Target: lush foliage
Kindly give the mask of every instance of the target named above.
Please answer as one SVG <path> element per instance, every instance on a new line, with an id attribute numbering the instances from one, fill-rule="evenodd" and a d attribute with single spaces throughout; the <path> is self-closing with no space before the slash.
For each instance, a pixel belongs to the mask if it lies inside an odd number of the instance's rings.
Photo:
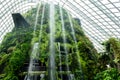
<path id="1" fill-rule="evenodd" d="M 99 57 L 98 58 L 98 66 L 97 64 L 99 71 L 99 72 L 95 77 L 94 79 L 97 80 L 119 80 L 120 78 L 120 73 L 119 75 L 120 67 L 120 62 L 119 64 L 120 56 L 120 41 L 114 38 L 110 38 L 110 39 L 103 43 L 103 44 L 105 47 L 105 52 L 104 53 L 100 53 Z"/>
<path id="2" fill-rule="evenodd" d="M 120 76 L 118 71 L 114 68 L 109 68 L 111 69 L 108 69 L 99 73 L 98 73 L 94 79 L 95 80 L 120 80 Z"/>
<path id="3" fill-rule="evenodd" d="M 1 45 L 0 49 L 1 55 L 0 66 L 2 69 L 0 70 L 3 70 L 2 73 L 6 74 L 4 79 L 7 80 L 18 80 L 18 75 L 20 71 L 20 69 L 26 60 L 28 58 L 29 58 L 28 54 L 31 46 L 30 44 L 32 36 L 30 27 L 23 28 L 25 27 L 17 28 L 15 26 L 14 30 L 6 35 Z M 26 31 L 29 30 L 29 32 Z"/>
<path id="4" fill-rule="evenodd" d="M 61 18 L 60 13 L 59 6 L 55 6 L 55 41 L 54 46 L 55 44 L 55 49 L 56 55 L 55 53 L 56 70 L 58 70 L 60 66 L 61 66 L 66 69 L 66 65 L 68 64 L 70 68 L 71 73 L 75 75 L 75 80 L 83 80 L 81 79 L 88 80 L 119 80 L 119 74 L 118 72 L 120 68 L 119 69 L 120 51 L 120 42 L 117 40 L 113 38 L 110 39 L 104 43 L 105 49 L 106 47 L 106 52 L 99 54 L 98 54 L 90 40 L 86 36 L 83 31 L 78 20 L 75 19 L 70 15 L 73 24 L 73 28 L 75 32 L 76 42 L 74 40 L 73 33 L 71 27 L 70 22 L 67 11 L 64 9 L 62 9 L 63 13 L 63 18 L 65 27 L 65 31 L 66 43 L 68 54 L 68 63 L 64 62 L 66 61 L 66 56 L 64 47 L 63 36 Z M 49 4 L 46 4 L 45 7 L 44 17 L 43 19 L 43 23 L 41 26 L 41 21 L 43 8 L 44 6 L 42 5 L 39 11 L 38 22 L 36 28 L 34 38 L 33 35 L 33 31 L 37 9 L 38 8 L 34 8 L 24 14 L 24 16 L 31 26 L 29 27 L 23 27 L 19 28 L 15 27 L 12 32 L 7 33 L 0 47 L 0 70 L 3 70 L 1 71 L 0 72 L 1 74 L 5 74 L 4 79 L 5 80 L 19 80 L 19 75 L 21 72 L 21 68 L 22 68 L 25 61 L 29 60 L 29 53 L 31 53 L 31 47 L 35 42 L 39 42 L 40 41 L 39 49 L 40 57 L 39 55 L 37 59 L 39 59 L 42 65 L 45 65 L 46 67 L 50 66 L 48 64 L 49 60 L 48 58 L 50 54 L 49 49 L 50 40 L 49 42 L 50 35 L 49 22 Z M 61 54 L 61 63 L 60 65 L 59 55 L 59 51 Z M 109 63 L 111 67 L 114 67 L 108 69 L 106 65 L 108 65 Z M 58 50 L 59 45 L 57 44 L 60 44 L 60 52 L 59 49 Z M 57 75 L 61 74 L 58 71 L 58 73 L 56 71 Z M 48 73 L 45 74 L 48 75 Z M 48 80 L 47 77 L 46 80 Z M 56 78 L 59 79 L 61 78 Z"/>

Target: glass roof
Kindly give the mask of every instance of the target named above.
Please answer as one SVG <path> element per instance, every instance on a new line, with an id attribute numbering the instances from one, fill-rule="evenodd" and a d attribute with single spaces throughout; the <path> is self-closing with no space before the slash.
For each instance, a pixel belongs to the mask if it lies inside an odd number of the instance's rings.
<path id="1" fill-rule="evenodd" d="M 73 17 L 75 17 L 79 18 L 81 22 L 81 26 L 86 34 L 90 39 L 93 43 L 98 51 L 102 51 L 104 50 L 102 45 L 100 44 L 104 41 L 110 38 L 110 37 L 114 37 L 119 39 L 120 37 L 120 0 L 0 0 L 0 42 L 1 42 L 3 38 L 6 33 L 11 31 L 14 26 L 11 14 L 14 13 L 24 13 L 31 9 L 31 8 L 35 7 L 38 2 L 48 2 L 48 3 L 52 2 L 56 4 L 59 4 L 68 11 L 72 14 Z"/>

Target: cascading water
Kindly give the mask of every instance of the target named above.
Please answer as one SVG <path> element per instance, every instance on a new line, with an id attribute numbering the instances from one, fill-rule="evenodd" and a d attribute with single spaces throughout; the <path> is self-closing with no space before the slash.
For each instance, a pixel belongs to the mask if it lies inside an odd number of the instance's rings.
<path id="1" fill-rule="evenodd" d="M 47 70 L 49 70 L 48 75 L 49 73 L 49 80 L 56 80 L 56 79 L 55 75 L 56 76 L 55 61 L 55 44 L 54 46 L 55 40 L 55 36 L 54 38 L 55 32 L 55 21 L 54 17 L 55 19 L 54 15 L 55 15 L 54 9 L 54 5 L 52 2 L 50 5 L 50 15 L 49 13 L 50 19 L 50 48 L 49 46 L 50 50 L 49 61 L 49 66 L 48 64 L 49 69 Z M 40 55 L 38 54 L 37 53 L 39 44 L 41 43 L 41 39 L 43 26 L 42 25 L 43 25 L 43 21 L 45 10 L 45 3 L 43 4 L 42 15 L 41 20 L 41 24 L 39 35 L 39 43 L 34 43 L 33 49 L 31 54 L 30 61 L 29 65 L 28 74 L 25 78 L 24 80 L 34 80 L 38 79 L 34 76 L 30 76 L 32 75 L 32 71 L 33 73 L 35 68 L 34 62 L 35 64 L 34 59 L 38 56 Z M 65 54 L 66 58 L 65 59 L 67 60 L 65 60 L 67 72 L 68 80 L 73 80 L 73 75 L 72 75 L 68 72 L 70 71 L 69 69 L 68 58 L 68 54 L 66 42 L 65 29 L 63 17 L 63 12 L 61 7 L 59 5 L 60 13 L 62 27 L 62 31 L 64 46 Z M 75 33 L 72 22 L 70 15 L 68 14 L 70 25 L 72 32 L 73 38 L 75 42 L 76 46 L 76 53 L 78 50 L 77 41 L 75 35 Z M 36 26 L 38 21 L 38 17 L 40 8 L 40 3 L 37 9 L 37 12 L 35 24 L 34 29 L 34 35 L 33 39 L 36 35 L 35 33 L 36 29 Z M 62 64 L 61 59 L 60 44 L 61 43 L 58 43 L 59 53 L 60 69 L 61 72 L 62 70 L 62 66 L 61 66 Z M 40 74 L 41 79 L 39 80 L 42 80 L 43 79 L 45 75 L 44 74 Z M 62 80 L 63 78 L 62 74 L 61 73 L 60 76 Z M 78 54 L 77 55 L 78 59 L 80 58 Z M 80 66 L 80 68 L 82 71 L 81 67 L 81 63 Z M 80 61 L 79 62 L 80 64 Z"/>
<path id="2" fill-rule="evenodd" d="M 40 30 L 39 37 L 39 45 L 41 43 L 41 39 L 43 26 L 41 25 L 43 25 L 43 21 L 45 10 L 45 3 L 43 3 L 42 15 L 41 22 Z"/>
<path id="3" fill-rule="evenodd" d="M 38 6 L 36 16 L 35 22 L 33 36 L 34 34 L 33 38 L 34 37 L 37 35 L 35 33 L 37 24 L 38 22 L 39 11 L 41 6 L 41 3 L 38 3 Z"/>
<path id="4" fill-rule="evenodd" d="M 55 75 L 56 77 L 55 72 L 55 47 L 54 43 L 55 39 L 54 37 L 55 33 L 55 24 L 54 13 L 55 15 L 54 10 L 54 5 L 51 1 L 50 8 L 50 49 L 49 62 L 49 80 L 56 80 L 56 79 Z"/>
<path id="5" fill-rule="evenodd" d="M 82 72 L 81 61 L 80 63 L 80 57 L 78 53 L 78 48 L 77 41 L 75 35 L 75 29 L 74 31 L 72 20 L 70 14 L 67 12 L 69 20 L 72 33 L 72 34 L 75 44 L 76 49 L 77 59 L 79 59 L 78 61 L 81 72 L 81 74 L 83 74 Z M 84 80 L 84 79 L 83 75 L 81 76 L 82 78 L 82 80 Z"/>
<path id="6" fill-rule="evenodd" d="M 66 58 L 65 62 L 67 67 L 67 70 L 68 80 L 70 80 L 69 72 L 70 70 L 69 71 L 68 58 L 68 53 L 66 43 L 67 42 L 66 39 L 65 32 L 65 28 L 64 24 L 63 15 L 62 9 L 59 5 L 60 11 L 61 21 L 62 23 L 62 27 L 63 39 L 65 52 Z"/>
<path id="7" fill-rule="evenodd" d="M 60 43 L 58 43 L 58 45 L 59 55 L 60 67 L 59 66 L 61 72 L 62 71 L 62 67 L 61 64 L 62 66 L 61 59 L 62 55 L 61 57 L 60 47 Z M 60 74 L 61 79 L 63 80 L 62 74 Z"/>
<path id="8" fill-rule="evenodd" d="M 43 22 L 45 10 L 45 3 L 43 3 L 42 14 L 41 20 L 41 24 L 39 34 L 39 46 L 41 43 L 42 32 L 43 26 L 42 27 L 43 23 Z M 45 76 L 45 74 L 40 74 L 40 80 L 43 80 Z M 40 51 L 40 50 L 39 49 L 39 51 Z"/>
<path id="9" fill-rule="evenodd" d="M 35 59 L 39 56 L 38 49 L 39 43 L 35 43 L 33 47 L 32 52 L 30 57 L 30 61 L 29 65 L 27 78 L 24 80 L 36 80 L 37 78 L 32 76 L 32 72 L 34 71 L 36 66 L 35 67 L 35 62 L 37 62 L 37 59 Z"/>
<path id="10" fill-rule="evenodd" d="M 36 59 L 39 55 L 38 51 L 39 45 L 39 43 L 34 43 L 31 55 L 30 56 L 30 60 L 28 69 L 28 73 L 25 77 L 24 80 L 37 80 L 37 76 L 32 76 L 32 72 L 36 69 L 35 63 L 39 61 Z M 41 3 L 39 3 L 38 6 L 36 16 L 34 28 L 33 37 L 33 38 L 37 35 L 35 33 L 38 20 L 39 12 L 41 5 Z"/>
<path id="11" fill-rule="evenodd" d="M 45 75 L 46 74 L 42 74 L 40 75 L 41 79 L 39 80 L 43 80 Z"/>

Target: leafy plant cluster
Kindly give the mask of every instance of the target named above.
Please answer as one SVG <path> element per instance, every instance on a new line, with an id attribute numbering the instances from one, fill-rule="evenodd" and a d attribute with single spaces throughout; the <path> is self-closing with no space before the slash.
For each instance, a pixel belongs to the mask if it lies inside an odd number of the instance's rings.
<path id="1" fill-rule="evenodd" d="M 119 80 L 120 74 L 119 75 L 120 68 L 119 64 L 120 64 L 119 62 L 120 58 L 120 41 L 119 40 L 114 38 L 110 38 L 109 40 L 105 41 L 102 45 L 106 46 L 105 47 L 105 52 L 104 53 L 100 53 L 100 54 L 98 58 L 98 66 L 97 64 L 99 71 L 100 72 L 96 75 L 95 80 Z"/>
<path id="2" fill-rule="evenodd" d="M 54 42 L 55 48 L 55 54 L 56 70 L 60 70 L 59 69 L 60 66 L 64 67 L 66 70 L 66 65 L 67 65 L 65 61 L 66 60 L 66 56 L 68 56 L 68 64 L 70 68 L 71 73 L 75 75 L 75 80 L 83 80 L 81 79 L 88 80 L 119 80 L 119 62 L 120 56 L 119 52 L 120 46 L 120 42 L 117 40 L 112 38 L 110 39 L 106 42 L 104 44 L 106 48 L 106 52 L 104 53 L 98 54 L 90 40 L 86 36 L 80 26 L 80 23 L 70 15 L 73 24 L 73 28 L 75 32 L 76 42 L 74 41 L 73 34 L 70 23 L 67 11 L 64 9 L 62 9 L 63 13 L 63 17 L 65 28 L 65 32 L 66 42 L 65 44 L 63 40 L 63 35 L 61 19 L 59 6 L 56 5 L 55 8 L 55 44 Z M 50 39 L 50 30 L 49 26 L 50 22 L 49 15 L 49 4 L 45 4 L 45 9 L 43 21 L 43 23 L 41 26 L 41 21 L 43 10 L 44 5 L 42 5 L 39 11 L 38 22 L 36 28 L 35 35 L 33 38 L 33 33 L 35 20 L 37 9 L 38 8 L 34 8 L 24 14 L 24 16 L 31 26 L 29 27 L 21 27 L 19 28 L 15 27 L 12 32 L 10 32 L 5 36 L 3 41 L 0 47 L 0 71 L 1 69 L 0 73 L 5 75 L 0 79 L 4 80 L 19 80 L 19 75 L 21 72 L 21 67 L 22 69 L 24 63 L 29 60 L 29 53 L 31 53 L 31 46 L 36 42 L 40 42 L 39 47 L 39 51 L 40 55 L 39 59 L 41 63 L 47 67 L 49 66 L 48 64 L 49 60 L 48 58 L 50 54 L 49 50 L 50 42 L 49 37 Z M 63 52 L 65 52 L 64 46 L 66 43 L 67 49 L 68 55 L 67 55 Z M 59 57 L 59 53 L 60 52 L 61 52 L 61 65 L 60 62 Z M 108 69 L 106 65 L 110 63 L 111 68 Z M 58 44 L 60 44 L 60 51 L 59 50 L 58 48 Z M 57 79 L 61 79 L 58 76 Z M 59 75 L 59 72 L 56 73 Z M 48 73 L 45 74 L 48 75 Z"/>
<path id="3" fill-rule="evenodd" d="M 1 57 L 0 62 L 0 70 L 3 70 L 1 71 L 0 72 L 0 73 L 5 74 L 4 79 L 5 80 L 18 80 L 18 74 L 19 74 L 21 70 L 20 70 L 24 63 L 29 57 L 29 51 L 31 47 L 31 45 L 32 33 L 31 34 L 32 30 L 31 27 L 21 27 L 19 28 L 15 27 L 12 32 L 7 33 L 7 35 L 5 36 L 0 48 L 0 56 L 1 54 L 0 59 Z M 28 29 L 29 31 L 29 32 L 27 31 Z"/>
<path id="4" fill-rule="evenodd" d="M 115 68 L 112 68 L 108 69 L 99 73 L 95 76 L 94 80 L 120 80 L 120 76 L 118 70 L 115 69 Z"/>

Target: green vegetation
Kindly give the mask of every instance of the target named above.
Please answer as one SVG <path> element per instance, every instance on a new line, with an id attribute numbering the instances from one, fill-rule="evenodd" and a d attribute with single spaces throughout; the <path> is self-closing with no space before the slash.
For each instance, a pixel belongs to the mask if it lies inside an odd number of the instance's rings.
<path id="1" fill-rule="evenodd" d="M 29 28 L 31 27 L 23 28 L 25 27 L 17 28 L 15 26 L 14 30 L 6 35 L 1 45 L 0 50 L 1 55 L 0 58 L 1 58 L 0 61 L 0 69 L 2 70 L 1 73 L 6 75 L 3 77 L 5 77 L 4 80 L 19 80 L 18 77 L 19 72 L 20 74 L 20 69 L 23 65 L 24 63 L 27 59 L 28 58 L 29 60 L 29 54 L 28 54 L 31 47 L 31 43 L 30 45 L 32 36 L 31 31 L 33 30 Z M 28 29 L 29 31 L 29 32 L 27 31 Z"/>
<path id="2" fill-rule="evenodd" d="M 118 71 L 116 69 L 112 68 L 111 68 L 109 69 L 108 69 L 97 74 L 95 78 L 93 79 L 96 80 L 120 80 L 120 76 Z"/>
<path id="3" fill-rule="evenodd" d="M 76 45 L 72 35 L 73 33 L 71 29 L 69 19 L 66 10 L 62 9 L 63 11 L 63 15 L 65 27 L 65 34 L 67 41 L 65 44 L 67 45 L 68 56 L 69 60 L 68 64 L 70 68 L 70 73 L 74 74 L 75 78 L 75 80 L 80 80 L 84 77 L 84 80 L 119 80 L 120 58 L 120 41 L 113 38 L 112 38 L 107 41 L 103 43 L 106 49 L 104 53 L 97 53 L 97 52 L 94 47 L 90 40 L 85 35 L 82 29 L 79 24 L 80 23 L 73 18 L 72 17 L 73 27 L 75 31 L 75 36 L 77 40 L 77 44 L 78 50 L 76 49 Z M 38 22 L 37 27 L 35 32 L 35 36 L 33 39 L 33 28 L 35 20 L 36 14 L 37 9 L 35 8 L 31 10 L 24 14 L 24 16 L 31 26 L 29 27 L 25 27 L 21 26 L 20 28 L 15 27 L 12 31 L 12 32 L 7 33 L 3 40 L 1 45 L 0 48 L 0 80 L 20 80 L 20 74 L 24 73 L 20 70 L 22 69 L 25 62 L 29 63 L 29 59 L 32 47 L 34 43 L 39 41 L 39 37 L 41 25 L 41 21 L 43 5 L 42 5 L 39 11 Z M 66 57 L 64 51 L 64 47 L 62 31 L 62 27 L 60 15 L 59 6 L 55 6 L 55 33 L 55 46 L 56 56 L 55 60 L 56 64 L 56 69 L 57 71 L 59 67 L 60 66 L 66 66 L 66 62 L 65 61 Z M 49 38 L 50 34 L 49 27 L 49 4 L 45 4 L 45 11 L 44 16 L 41 33 L 42 33 L 40 41 L 39 50 L 40 56 L 36 57 L 41 61 L 41 65 L 45 65 L 46 67 L 50 66 L 48 65 L 49 47 Z M 61 65 L 59 59 L 59 54 L 58 43 L 60 44 L 61 57 L 62 57 L 61 61 Z M 56 74 L 66 74 L 65 70 L 60 73 L 61 72 L 56 71 Z M 106 68 L 108 67 L 105 65 L 110 65 L 110 68 Z M 58 78 L 57 76 L 57 80 L 60 80 L 59 76 Z M 45 72 L 47 77 L 47 75 L 49 73 Z M 44 79 L 48 80 L 47 78 Z"/>
<path id="4" fill-rule="evenodd" d="M 104 53 L 100 53 L 99 57 L 98 58 L 98 66 L 97 64 L 99 72 L 99 74 L 98 72 L 94 78 L 96 80 L 119 80 L 120 78 L 120 72 L 119 74 L 120 70 L 120 65 L 119 67 L 120 63 L 119 64 L 120 56 L 120 41 L 114 38 L 110 38 L 109 40 L 103 43 L 103 44 L 105 47 L 105 52 Z M 106 66 L 109 65 L 108 67 Z"/>

